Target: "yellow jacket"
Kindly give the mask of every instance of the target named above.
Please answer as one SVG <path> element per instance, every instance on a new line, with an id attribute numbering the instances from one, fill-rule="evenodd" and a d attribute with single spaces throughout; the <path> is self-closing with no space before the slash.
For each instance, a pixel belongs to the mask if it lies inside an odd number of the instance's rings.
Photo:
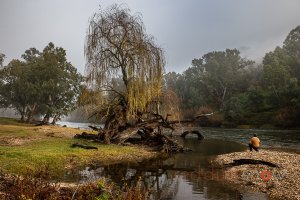
<path id="1" fill-rule="evenodd" d="M 258 148 L 260 145 L 260 141 L 258 137 L 252 137 L 250 140 L 250 145 L 251 143 L 254 147 Z"/>

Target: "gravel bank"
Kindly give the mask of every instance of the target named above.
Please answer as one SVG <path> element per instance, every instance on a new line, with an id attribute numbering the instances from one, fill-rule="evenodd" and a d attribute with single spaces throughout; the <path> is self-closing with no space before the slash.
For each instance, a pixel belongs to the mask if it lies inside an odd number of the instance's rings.
<path id="1" fill-rule="evenodd" d="M 225 170 L 225 178 L 226 180 L 237 184 L 248 189 L 258 190 L 267 193 L 271 199 L 279 199 L 296 200 L 300 200 L 300 154 L 296 153 L 284 152 L 276 150 L 269 150 L 263 149 L 258 152 L 251 152 L 247 151 L 243 152 L 237 152 L 228 154 L 220 155 L 215 160 L 216 164 L 223 167 L 225 163 L 226 164 L 232 163 L 236 159 L 251 159 L 268 161 L 278 165 L 280 168 L 275 168 L 262 165 L 244 165 L 224 168 Z"/>

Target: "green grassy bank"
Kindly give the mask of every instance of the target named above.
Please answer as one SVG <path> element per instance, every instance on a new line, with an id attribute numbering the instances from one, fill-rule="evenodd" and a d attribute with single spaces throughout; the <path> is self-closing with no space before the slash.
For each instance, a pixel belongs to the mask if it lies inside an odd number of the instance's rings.
<path id="1" fill-rule="evenodd" d="M 53 126 L 34 126 L 34 125 L 19 123 L 16 119 L 0 118 L 0 170 L 6 173 L 12 173 L 21 174 L 28 173 L 28 171 L 37 171 L 47 167 L 53 177 L 59 177 L 68 170 L 72 170 L 92 162 L 102 163 L 104 164 L 129 161 L 135 161 L 144 159 L 154 157 L 155 153 L 146 150 L 139 147 L 135 147 L 112 145 L 107 145 L 96 143 L 92 143 L 76 139 L 72 139 L 74 135 L 83 131 L 77 129 Z M 97 147 L 99 150 L 88 150 L 80 148 L 71 148 L 70 146 L 77 142 Z"/>

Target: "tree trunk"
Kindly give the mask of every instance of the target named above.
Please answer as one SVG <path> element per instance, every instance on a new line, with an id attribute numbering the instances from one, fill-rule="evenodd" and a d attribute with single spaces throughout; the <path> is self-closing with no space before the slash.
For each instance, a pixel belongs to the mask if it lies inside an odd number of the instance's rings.
<path id="1" fill-rule="evenodd" d="M 44 124 L 48 124 L 50 120 L 50 115 L 48 112 L 44 117 L 42 121 Z"/>
<path id="2" fill-rule="evenodd" d="M 25 114 L 22 113 L 21 116 L 21 120 L 20 118 L 21 122 L 25 122 Z"/>
<path id="3" fill-rule="evenodd" d="M 32 112 L 29 112 L 27 115 L 26 123 L 31 123 L 32 121 L 33 116 Z"/>
<path id="4" fill-rule="evenodd" d="M 31 123 L 33 118 L 34 113 L 35 113 L 37 105 L 32 105 L 34 106 L 27 106 L 27 118 L 26 122 L 29 123 Z"/>
<path id="5" fill-rule="evenodd" d="M 57 120 L 58 120 L 58 116 L 56 115 L 55 114 L 51 123 L 53 125 L 55 125 Z"/>

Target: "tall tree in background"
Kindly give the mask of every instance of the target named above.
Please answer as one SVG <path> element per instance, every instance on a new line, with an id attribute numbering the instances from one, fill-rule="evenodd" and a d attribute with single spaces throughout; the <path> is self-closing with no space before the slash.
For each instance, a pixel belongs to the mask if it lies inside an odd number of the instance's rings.
<path id="1" fill-rule="evenodd" d="M 288 88 L 289 82 L 291 78 L 291 75 L 290 70 L 288 64 L 289 57 L 284 49 L 278 47 L 272 52 L 270 52 L 266 54 L 263 60 L 263 84 L 265 91 L 270 91 L 272 95 L 271 99 L 273 104 L 277 107 L 281 105 L 282 97 L 281 93 Z"/>
<path id="2" fill-rule="evenodd" d="M 242 82 L 240 78 L 242 77 L 243 69 L 252 65 L 255 62 L 244 59 L 240 56 L 240 52 L 235 49 L 226 49 L 226 51 L 211 52 L 205 55 L 200 59 L 194 59 L 193 63 L 198 69 L 200 75 L 198 79 L 205 89 L 210 98 L 210 101 L 215 103 L 216 108 L 222 110 L 226 101 L 235 94 L 245 89 L 240 87 L 244 85 L 239 84 Z"/>
<path id="3" fill-rule="evenodd" d="M 35 101 L 33 98 L 32 94 L 35 90 L 34 84 L 32 84 L 32 80 L 28 81 L 28 74 L 30 73 L 30 69 L 24 65 L 26 64 L 18 60 L 13 60 L 6 66 L 0 70 L 0 106 L 4 108 L 13 107 L 21 116 L 21 120 L 24 121 L 26 116 L 28 112 L 28 108 L 30 107 L 32 108 Z"/>
<path id="4" fill-rule="evenodd" d="M 283 48 L 287 53 L 288 57 L 289 56 L 291 57 L 287 60 L 290 69 L 290 73 L 294 75 L 293 76 L 297 78 L 298 82 L 299 85 L 300 83 L 300 26 L 298 26 L 290 32 L 284 42 Z"/>
<path id="5" fill-rule="evenodd" d="M 85 51 L 87 62 L 86 68 L 87 76 L 88 90 L 97 90 L 102 93 L 100 105 L 96 113 L 106 118 L 104 135 L 106 142 L 110 143 L 110 139 L 119 134 L 119 131 L 124 129 L 128 124 L 129 120 L 134 121 L 139 121 L 143 112 L 155 104 L 156 112 L 158 112 L 158 104 L 159 100 L 162 75 L 164 68 L 164 58 L 162 50 L 154 43 L 154 39 L 150 36 L 146 34 L 140 15 L 131 15 L 129 9 L 121 7 L 117 5 L 113 5 L 106 10 L 101 10 L 93 16 L 90 21 L 86 40 Z M 115 87 L 115 79 L 121 78 L 123 87 Z"/>
<path id="6" fill-rule="evenodd" d="M 0 106 L 14 108 L 21 116 L 21 120 L 30 122 L 35 114 L 42 116 L 44 116 L 44 121 L 48 123 L 51 116 L 53 119 L 53 124 L 60 117 L 75 109 L 77 98 L 80 92 L 82 78 L 74 66 L 67 62 L 65 51 L 62 47 L 55 47 L 53 43 L 49 43 L 44 49 L 43 52 L 39 52 L 37 49 L 33 48 L 26 50 L 22 57 L 25 61 L 13 60 L 6 66 L 0 70 Z"/>
<path id="7" fill-rule="evenodd" d="M 48 122 L 50 117 L 54 118 L 53 119 L 53 123 L 63 115 L 65 115 L 71 111 L 75 109 L 76 103 L 81 90 L 81 86 L 82 78 L 75 67 L 71 63 L 67 61 L 66 57 L 66 53 L 64 49 L 60 47 L 55 47 L 53 43 L 49 43 L 44 49 L 41 55 L 42 65 L 39 64 L 34 67 L 36 67 L 35 71 L 40 74 L 40 77 L 43 90 L 41 92 L 41 98 L 44 103 L 40 109 L 41 114 L 44 114 L 44 121 Z"/>

